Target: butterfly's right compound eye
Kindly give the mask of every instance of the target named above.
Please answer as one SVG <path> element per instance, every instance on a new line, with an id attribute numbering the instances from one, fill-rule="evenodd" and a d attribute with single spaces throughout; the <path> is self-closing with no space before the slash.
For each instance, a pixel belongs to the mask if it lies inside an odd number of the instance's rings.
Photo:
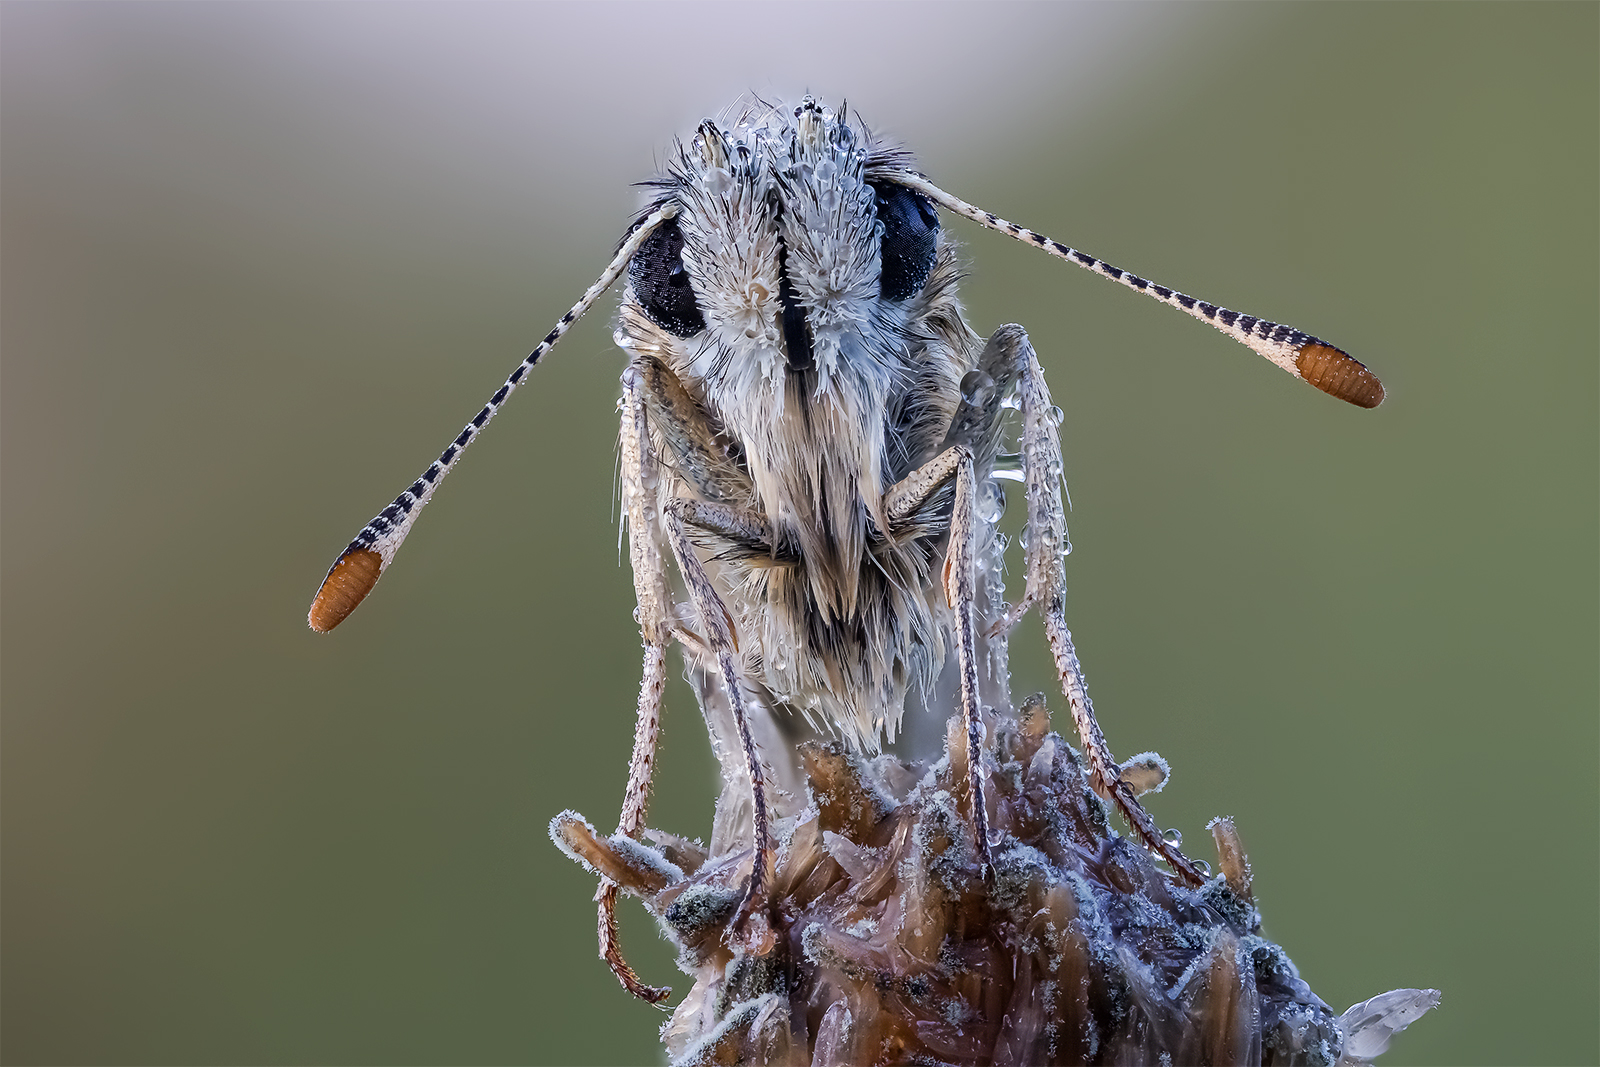
<path id="1" fill-rule="evenodd" d="M 892 301 L 903 301 L 919 293 L 932 268 L 935 259 L 940 229 L 938 214 L 933 204 L 927 197 L 904 186 L 888 182 L 872 183 L 876 194 L 877 215 L 882 224 L 880 289 L 882 297 Z"/>
<path id="2" fill-rule="evenodd" d="M 670 219 L 659 226 L 645 241 L 629 264 L 629 281 L 643 309 L 653 322 L 680 338 L 689 338 L 705 329 L 705 320 L 699 307 L 682 258 L 684 240 L 677 219 Z"/>

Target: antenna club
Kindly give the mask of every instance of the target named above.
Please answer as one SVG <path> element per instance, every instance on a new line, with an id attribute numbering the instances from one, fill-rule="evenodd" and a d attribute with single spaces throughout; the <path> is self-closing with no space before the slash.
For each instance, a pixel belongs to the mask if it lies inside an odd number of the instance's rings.
<path id="1" fill-rule="evenodd" d="M 330 570 L 313 601 L 308 614 L 308 623 L 311 629 L 320 633 L 331 631 L 351 613 L 374 587 L 382 568 L 382 557 L 370 548 L 348 549 Z"/>
<path id="2" fill-rule="evenodd" d="M 1294 357 L 1294 365 L 1302 379 L 1328 394 L 1363 408 L 1375 408 L 1385 399 L 1385 390 L 1379 379 L 1364 365 L 1338 348 L 1314 339 L 1297 350 Z"/>

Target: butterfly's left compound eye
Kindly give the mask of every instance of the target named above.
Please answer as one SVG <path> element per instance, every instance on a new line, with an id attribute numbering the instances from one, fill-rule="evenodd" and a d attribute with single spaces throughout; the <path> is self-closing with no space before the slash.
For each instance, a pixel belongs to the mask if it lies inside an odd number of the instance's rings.
<path id="1" fill-rule="evenodd" d="M 645 241 L 629 263 L 629 280 L 642 307 L 653 322 L 682 339 L 693 336 L 705 329 L 705 321 L 696 299 L 682 256 L 684 240 L 676 218 L 661 224 Z"/>
<path id="2" fill-rule="evenodd" d="M 886 300 L 899 301 L 907 299 L 920 291 L 933 265 L 940 227 L 936 209 L 928 198 L 904 186 L 888 182 L 873 183 L 878 218 L 882 223 L 880 293 Z"/>

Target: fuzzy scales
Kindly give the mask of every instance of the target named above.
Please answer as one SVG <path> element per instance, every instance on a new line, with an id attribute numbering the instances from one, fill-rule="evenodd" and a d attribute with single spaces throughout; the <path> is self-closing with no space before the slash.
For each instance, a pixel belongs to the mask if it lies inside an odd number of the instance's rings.
<path id="1" fill-rule="evenodd" d="M 1338 1014 L 1311 991 L 1281 948 L 1262 937 L 1249 868 L 1230 819 L 1212 822 L 1220 871 L 1198 890 L 1186 889 L 1111 825 L 1108 808 L 1089 786 L 1081 757 L 1051 728 L 1044 700 L 1036 696 L 1015 717 L 997 715 L 991 724 L 989 824 L 998 840 L 988 878 L 977 860 L 961 720 L 952 718 L 944 758 L 930 765 L 854 755 L 836 743 L 806 743 L 791 753 L 766 749 L 775 773 L 804 782 L 774 825 L 780 845 L 768 904 L 748 931 L 733 929 L 750 862 L 747 786 L 733 775 L 722 792 L 710 846 L 647 830 L 642 841 L 598 835 L 580 815 L 566 812 L 551 823 L 552 837 L 567 854 L 641 899 L 679 951 L 679 966 L 694 983 L 661 1031 L 672 1064 L 1360 1064 L 1385 1051 L 1389 1038 L 1438 1002 L 1436 990 L 1395 990 Z"/>
<path id="2" fill-rule="evenodd" d="M 805 565 L 796 567 L 709 564 L 739 590 L 730 605 L 738 634 L 756 637 L 742 647 L 744 677 L 760 680 L 773 695 L 870 752 L 895 735 L 910 691 L 932 684 L 943 661 L 948 618 L 929 576 L 936 564 L 927 538 L 883 535 L 893 527 L 883 510 L 884 490 L 935 456 L 961 399 L 960 382 L 981 342 L 961 320 L 955 247 L 943 239 L 929 276 L 916 293 L 896 302 L 882 298 L 875 174 L 906 164 L 906 153 L 810 102 L 792 112 L 749 101 L 737 106 L 726 131 L 702 129 L 672 159 L 659 185 L 681 211 L 682 259 L 706 327 L 688 339 L 651 320 L 632 292 L 624 299 L 617 342 L 632 355 L 661 360 L 689 388 L 712 422 L 737 446 L 747 484 L 732 487 L 726 502 L 764 514 L 778 544 Z M 785 288 L 791 305 L 805 308 L 806 356 L 785 341 Z"/>

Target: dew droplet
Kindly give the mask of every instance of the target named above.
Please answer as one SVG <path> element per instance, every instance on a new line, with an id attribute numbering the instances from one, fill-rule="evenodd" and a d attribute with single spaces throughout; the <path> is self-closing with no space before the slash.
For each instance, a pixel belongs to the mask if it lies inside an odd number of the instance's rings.
<path id="1" fill-rule="evenodd" d="M 1162 831 L 1162 838 L 1165 843 L 1175 848 L 1181 847 L 1183 838 L 1181 831 L 1175 828 L 1170 828 Z"/>
<path id="2" fill-rule="evenodd" d="M 960 388 L 963 401 L 975 407 L 985 407 L 992 397 L 995 384 L 993 378 L 981 370 L 975 369 L 964 375 L 960 384 Z"/>
<path id="3" fill-rule="evenodd" d="M 1211 866 L 1207 861 L 1202 860 L 1194 862 L 1196 866 L 1202 875 L 1208 878 L 1211 876 Z"/>
<path id="4" fill-rule="evenodd" d="M 991 479 L 983 483 L 978 494 L 977 509 L 979 516 L 986 522 L 992 523 L 998 520 L 1003 513 L 1006 502 L 1003 490 Z"/>
<path id="5" fill-rule="evenodd" d="M 1060 426 L 1064 419 L 1064 414 L 1062 410 L 1059 406 L 1052 406 L 1048 411 L 1047 416 L 1053 425 Z"/>

